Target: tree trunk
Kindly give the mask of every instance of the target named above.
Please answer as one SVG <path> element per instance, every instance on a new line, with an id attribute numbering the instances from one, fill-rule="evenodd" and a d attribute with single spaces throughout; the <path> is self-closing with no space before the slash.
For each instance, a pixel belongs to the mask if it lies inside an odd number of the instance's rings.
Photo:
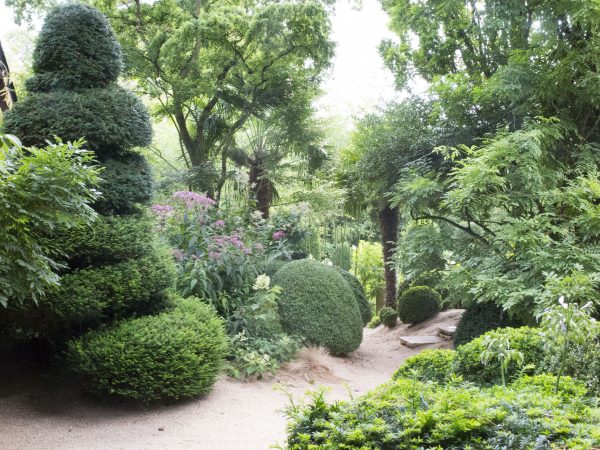
<path id="1" fill-rule="evenodd" d="M 9 79 L 9 69 L 8 64 L 0 41 L 0 111 L 4 112 L 5 111 L 11 108 L 12 104 L 17 101 L 16 93 L 15 92 L 13 83 Z"/>
<path id="2" fill-rule="evenodd" d="M 397 297 L 396 286 L 397 278 L 395 269 L 392 262 L 392 258 L 396 245 L 398 230 L 398 209 L 389 207 L 387 204 L 379 210 L 379 222 L 383 251 L 383 256 L 385 275 L 385 305 L 395 308 L 396 304 L 396 295 Z"/>
<path id="3" fill-rule="evenodd" d="M 262 166 L 262 162 L 259 158 L 251 161 L 250 165 L 249 180 L 250 189 L 249 190 L 252 199 L 256 202 L 255 209 L 261 212 L 264 219 L 268 219 L 270 214 L 270 208 L 273 198 L 273 183 L 268 178 Z"/>

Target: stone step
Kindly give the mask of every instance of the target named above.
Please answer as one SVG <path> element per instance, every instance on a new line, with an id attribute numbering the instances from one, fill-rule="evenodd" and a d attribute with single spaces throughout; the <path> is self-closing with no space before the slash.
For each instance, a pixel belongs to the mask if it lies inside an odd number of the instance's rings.
<path id="1" fill-rule="evenodd" d="M 438 335 L 445 335 L 440 337 L 442 337 L 446 336 L 449 337 L 453 337 L 455 333 L 456 329 L 456 326 L 452 326 L 446 325 L 448 326 L 439 326 L 437 330 L 438 330 Z"/>
<path id="2" fill-rule="evenodd" d="M 446 341 L 438 336 L 429 335 L 421 336 L 401 336 L 400 340 L 402 344 L 410 348 L 414 348 L 419 346 L 432 344 L 436 344 L 445 342 Z"/>

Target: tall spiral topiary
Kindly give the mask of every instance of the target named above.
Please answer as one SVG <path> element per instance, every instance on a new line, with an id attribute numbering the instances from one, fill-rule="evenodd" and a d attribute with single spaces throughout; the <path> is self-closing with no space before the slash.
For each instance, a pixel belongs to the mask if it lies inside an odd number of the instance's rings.
<path id="1" fill-rule="evenodd" d="M 49 230 L 48 239 L 59 239 L 67 257 L 60 288 L 46 296 L 36 307 L 17 306 L 0 314 L 0 329 L 51 336 L 92 327 L 100 323 L 133 315 L 141 315 L 157 311 L 163 304 L 165 290 L 171 286 L 174 277 L 169 256 L 158 251 L 152 239 L 151 226 L 140 206 L 150 201 L 152 194 L 152 174 L 146 159 L 132 149 L 151 144 L 152 128 L 147 110 L 136 96 L 116 83 L 123 66 L 120 46 L 106 18 L 92 7 L 81 4 L 69 4 L 56 8 L 48 14 L 39 36 L 33 57 L 33 76 L 25 83 L 29 94 L 7 114 L 4 121 L 4 131 L 18 136 L 25 145 L 38 145 L 57 136 L 64 141 L 74 141 L 83 138 L 103 167 L 102 198 L 94 207 L 101 214 L 91 229 Z"/>

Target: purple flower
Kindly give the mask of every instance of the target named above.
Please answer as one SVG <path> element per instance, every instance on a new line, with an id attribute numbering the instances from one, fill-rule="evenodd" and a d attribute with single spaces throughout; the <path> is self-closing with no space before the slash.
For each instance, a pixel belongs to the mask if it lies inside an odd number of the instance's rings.
<path id="1" fill-rule="evenodd" d="M 221 228 L 225 227 L 226 224 L 225 223 L 223 220 L 216 220 L 213 225 L 216 227 Z"/>
<path id="2" fill-rule="evenodd" d="M 277 231 L 273 233 L 272 238 L 274 241 L 278 241 L 282 239 L 286 236 L 286 233 L 283 231 Z"/>
<path id="3" fill-rule="evenodd" d="M 173 207 L 169 205 L 164 205 L 156 204 L 151 207 L 151 211 L 158 216 L 162 218 L 164 218 L 168 216 L 174 211 Z"/>
<path id="4" fill-rule="evenodd" d="M 264 246 L 260 243 L 256 243 L 255 245 L 254 243 L 254 249 L 258 251 L 262 251 L 264 250 Z"/>
<path id="5" fill-rule="evenodd" d="M 206 208 L 216 205 L 216 202 L 208 196 L 190 191 L 179 191 L 172 194 L 172 197 L 183 202 L 187 208 L 192 208 L 195 206 L 200 206 Z"/>

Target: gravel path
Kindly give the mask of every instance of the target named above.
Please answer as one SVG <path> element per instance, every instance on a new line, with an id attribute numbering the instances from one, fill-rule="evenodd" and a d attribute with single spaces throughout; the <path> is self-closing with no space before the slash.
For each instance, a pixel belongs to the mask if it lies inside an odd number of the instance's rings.
<path id="1" fill-rule="evenodd" d="M 53 380 L 51 375 L 33 376 L 22 372 L 2 374 L 0 386 L 0 450 L 143 450 L 166 449 L 235 450 L 265 450 L 278 443 L 284 444 L 286 419 L 281 412 L 288 402 L 286 391 L 298 398 L 321 385 L 329 387 L 328 399 L 342 399 L 361 394 L 386 381 L 402 361 L 422 349 L 408 349 L 400 344 L 398 336 L 408 334 L 426 335 L 434 334 L 438 324 L 455 325 L 463 311 L 449 310 L 416 327 L 398 326 L 393 331 L 380 327 L 374 330 L 366 330 L 362 346 L 348 358 L 321 356 L 320 363 L 330 371 L 326 376 L 303 375 L 284 369 L 270 379 L 252 382 L 241 382 L 222 377 L 211 394 L 204 398 L 174 405 L 148 408 L 134 407 L 112 402 L 98 403 L 81 394 L 75 385 L 67 380 Z M 450 344 L 439 344 L 427 347 L 442 347 Z"/>

